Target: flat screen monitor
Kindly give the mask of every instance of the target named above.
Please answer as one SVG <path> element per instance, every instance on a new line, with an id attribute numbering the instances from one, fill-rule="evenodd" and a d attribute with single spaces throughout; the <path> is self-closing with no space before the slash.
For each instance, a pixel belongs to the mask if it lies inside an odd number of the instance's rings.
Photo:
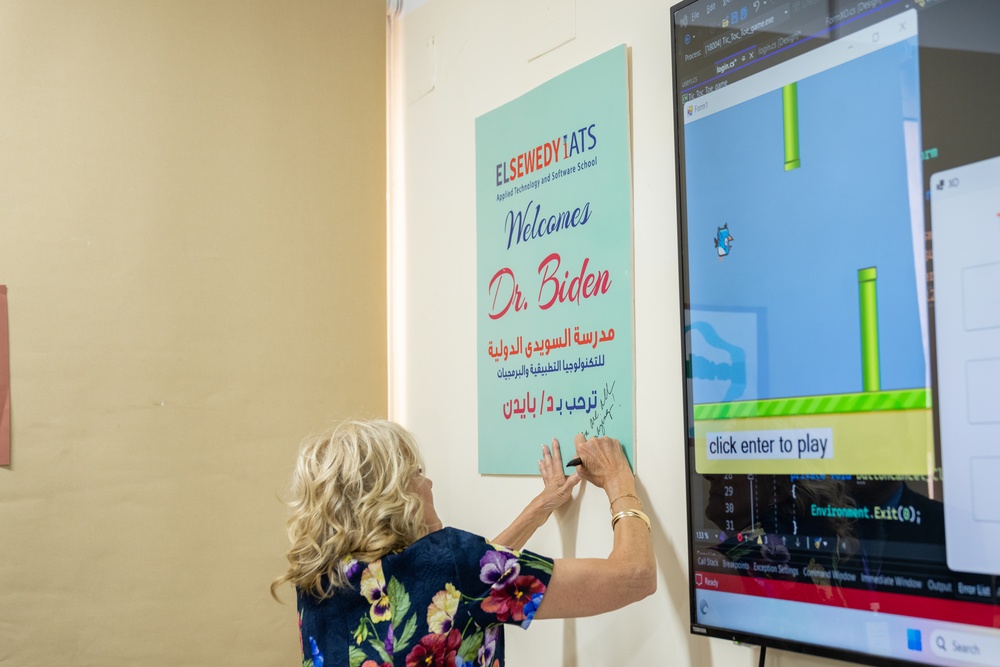
<path id="1" fill-rule="evenodd" d="M 871 664 L 1000 665 L 1000 0 L 692 0 L 671 8 L 688 494 L 691 629 L 693 633 Z"/>

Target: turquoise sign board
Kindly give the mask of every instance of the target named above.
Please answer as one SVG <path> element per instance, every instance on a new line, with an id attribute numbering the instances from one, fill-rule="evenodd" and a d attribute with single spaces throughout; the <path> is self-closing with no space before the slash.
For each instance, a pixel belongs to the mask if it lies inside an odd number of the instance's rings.
<path id="1" fill-rule="evenodd" d="M 477 360 L 479 471 L 488 474 L 537 474 L 541 445 L 558 438 L 566 461 L 574 455 L 574 434 L 617 437 L 633 460 L 634 399 L 632 221 L 628 51 L 623 45 L 592 59 L 476 119 L 477 269 Z"/>

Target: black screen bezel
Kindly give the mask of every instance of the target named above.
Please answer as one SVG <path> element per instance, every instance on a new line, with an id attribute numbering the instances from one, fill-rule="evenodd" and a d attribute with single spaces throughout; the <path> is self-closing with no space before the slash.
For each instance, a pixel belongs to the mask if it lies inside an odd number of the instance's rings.
<path id="1" fill-rule="evenodd" d="M 688 570 L 689 628 L 692 635 L 717 638 L 739 643 L 771 648 L 861 664 L 881 666 L 917 667 L 926 663 L 786 639 L 772 635 L 735 631 L 730 629 L 697 623 L 697 589 L 695 583 L 695 566 L 693 555 L 695 551 L 692 497 L 694 443 L 693 394 L 693 379 L 687 371 L 690 365 L 688 335 L 688 323 L 690 307 L 688 272 L 688 242 L 686 221 L 686 175 L 683 162 L 684 144 L 683 106 L 677 92 L 680 88 L 677 60 L 679 34 L 676 15 L 700 0 L 682 0 L 670 8 L 671 90 L 674 122 L 676 210 L 678 253 L 679 314 L 681 327 L 684 411 L 685 455 L 685 474 Z M 935 443 L 939 441 L 937 414 L 933 417 Z M 931 344 L 931 376 L 937 372 Z M 931 389 L 936 392 L 936 384 L 932 376 Z M 933 327 L 933 312 L 930 313 L 930 326 Z"/>

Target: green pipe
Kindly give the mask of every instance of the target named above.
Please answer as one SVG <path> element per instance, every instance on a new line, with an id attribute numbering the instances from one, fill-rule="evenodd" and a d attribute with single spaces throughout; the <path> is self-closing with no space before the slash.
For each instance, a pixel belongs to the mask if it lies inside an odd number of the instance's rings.
<path id="1" fill-rule="evenodd" d="M 862 369 L 863 391 L 880 391 L 880 369 L 877 291 L 877 271 L 875 267 L 858 270 L 861 335 Z"/>
<path id="2" fill-rule="evenodd" d="M 782 102 L 783 106 L 785 171 L 790 171 L 799 168 L 801 164 L 799 140 L 799 127 L 797 91 L 797 83 L 792 83 L 782 87 Z"/>

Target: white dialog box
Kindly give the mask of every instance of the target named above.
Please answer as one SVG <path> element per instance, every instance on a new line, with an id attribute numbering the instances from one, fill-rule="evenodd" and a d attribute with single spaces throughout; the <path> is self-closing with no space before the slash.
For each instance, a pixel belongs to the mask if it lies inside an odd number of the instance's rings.
<path id="1" fill-rule="evenodd" d="M 952 570 L 1000 575 L 1000 156 L 935 174 L 930 180 L 933 256 L 937 386 L 937 407 L 940 424 L 947 561 Z"/>

